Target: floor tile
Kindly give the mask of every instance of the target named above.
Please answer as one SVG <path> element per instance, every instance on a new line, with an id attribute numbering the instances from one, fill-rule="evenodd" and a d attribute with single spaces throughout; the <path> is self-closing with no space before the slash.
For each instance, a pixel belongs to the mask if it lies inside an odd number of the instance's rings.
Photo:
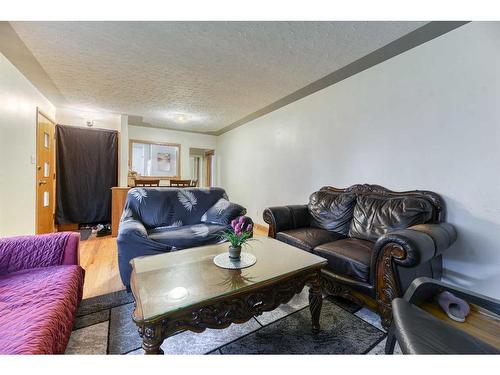
<path id="1" fill-rule="evenodd" d="M 131 293 L 128 293 L 124 290 L 100 296 L 90 298 L 82 300 L 80 307 L 78 311 L 77 316 L 81 316 L 90 314 L 98 311 L 133 302 L 133 297 Z"/>
<path id="2" fill-rule="evenodd" d="M 76 318 L 74 323 L 73 330 L 75 330 L 93 325 L 99 323 L 109 320 L 110 312 L 110 310 L 106 309 L 107 310 L 102 310 L 97 312 L 82 316 Z"/>
<path id="3" fill-rule="evenodd" d="M 107 345 L 108 329 L 109 323 L 108 321 L 97 324 L 76 330 L 72 332 L 65 354 L 106 354 L 107 350 Z"/>
<path id="4" fill-rule="evenodd" d="M 260 324 L 265 325 L 269 324 L 288 315 L 309 305 L 308 296 L 308 288 L 304 288 L 304 289 L 301 293 L 294 296 L 287 304 L 283 304 L 273 311 L 265 312 L 261 315 L 256 317 L 256 318 Z"/>
<path id="5" fill-rule="evenodd" d="M 381 321 L 380 316 L 371 310 L 370 310 L 366 308 L 363 308 L 353 314 L 355 315 L 384 332 L 386 332 L 381 323 Z"/>

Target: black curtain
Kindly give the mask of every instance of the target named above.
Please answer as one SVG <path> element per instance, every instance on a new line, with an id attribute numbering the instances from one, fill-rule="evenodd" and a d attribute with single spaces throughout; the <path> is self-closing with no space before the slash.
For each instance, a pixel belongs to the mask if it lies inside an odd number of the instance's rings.
<path id="1" fill-rule="evenodd" d="M 57 167 L 57 176 L 56 195 L 57 199 L 56 212 L 56 223 L 62 224 L 73 223 L 86 224 L 111 222 L 111 187 L 117 186 L 118 170 L 118 132 L 109 130 L 80 128 L 71 126 L 56 125 Z"/>

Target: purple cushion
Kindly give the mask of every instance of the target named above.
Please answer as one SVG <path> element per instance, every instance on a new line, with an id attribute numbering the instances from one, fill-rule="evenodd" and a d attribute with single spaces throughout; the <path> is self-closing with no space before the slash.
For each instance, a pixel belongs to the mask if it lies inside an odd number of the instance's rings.
<path id="1" fill-rule="evenodd" d="M 33 235 L 3 238 L 0 238 L 0 274 L 10 273 L 26 269 L 59 265 L 68 262 L 74 261 L 76 257 L 78 246 L 78 241 L 77 234 L 69 232 L 60 232 L 41 235 Z"/>
<path id="2" fill-rule="evenodd" d="M 64 265 L 24 270 L 0 276 L 0 340 L 0 354 L 41 354 L 64 353 L 71 333 L 78 306 L 82 296 L 84 276 L 84 271 L 80 266 L 72 265 Z"/>

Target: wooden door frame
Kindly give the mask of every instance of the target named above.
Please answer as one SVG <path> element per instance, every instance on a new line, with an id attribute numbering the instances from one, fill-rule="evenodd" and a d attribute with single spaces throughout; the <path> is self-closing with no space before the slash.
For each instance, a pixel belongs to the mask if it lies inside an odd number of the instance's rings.
<path id="1" fill-rule="evenodd" d="M 56 179 L 57 175 L 56 160 L 56 153 L 55 130 L 56 122 L 38 107 L 36 109 L 36 136 L 35 175 L 35 233 L 38 234 L 38 226 L 39 222 L 38 209 L 38 180 L 37 176 L 38 160 L 39 154 L 38 156 L 39 142 L 40 140 L 38 136 L 39 128 L 39 116 L 43 117 L 47 120 L 54 125 L 54 137 L 53 142 L 54 148 L 53 173 L 53 177 L 54 181 L 53 188 L 54 208 L 52 224 L 52 229 L 53 233 L 56 229 L 55 222 L 56 196 Z"/>
<path id="2" fill-rule="evenodd" d="M 201 177 L 202 175 L 201 164 L 202 166 L 202 157 L 199 155 L 195 155 L 193 156 L 194 162 L 194 168 L 197 172 L 198 173 L 194 176 L 192 176 L 197 182 L 198 180 L 198 186 L 201 186 L 202 182 L 203 182 Z"/>
<path id="3" fill-rule="evenodd" d="M 213 182 L 212 180 L 213 174 L 213 166 L 212 168 L 214 153 L 215 155 L 215 150 L 209 150 L 204 153 L 205 161 L 205 177 L 204 175 L 205 183 L 206 187 L 211 187 Z"/>

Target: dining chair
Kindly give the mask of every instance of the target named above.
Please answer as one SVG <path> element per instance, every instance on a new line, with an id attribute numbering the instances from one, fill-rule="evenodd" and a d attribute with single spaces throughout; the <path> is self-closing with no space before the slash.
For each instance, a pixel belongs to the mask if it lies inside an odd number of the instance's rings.
<path id="1" fill-rule="evenodd" d="M 136 179 L 135 178 L 134 183 L 136 187 L 141 186 L 158 187 L 160 182 L 160 180 L 158 179 L 153 180 L 147 179 Z"/>
<path id="2" fill-rule="evenodd" d="M 170 180 L 170 186 L 173 187 L 190 187 L 191 185 L 191 180 Z"/>

